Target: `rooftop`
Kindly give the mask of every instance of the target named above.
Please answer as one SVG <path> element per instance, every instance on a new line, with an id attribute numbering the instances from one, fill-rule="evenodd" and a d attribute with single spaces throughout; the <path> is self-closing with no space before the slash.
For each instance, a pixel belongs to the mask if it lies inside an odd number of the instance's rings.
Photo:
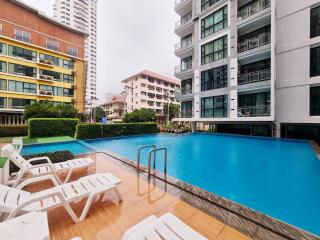
<path id="1" fill-rule="evenodd" d="M 179 79 L 171 77 L 169 77 L 153 72 L 149 70 L 144 70 L 122 81 L 124 84 L 133 78 L 134 78 L 138 76 L 145 75 L 154 78 L 159 79 L 166 82 L 171 83 L 178 85 L 180 85 L 181 81 Z"/>
<path id="2" fill-rule="evenodd" d="M 119 96 L 113 96 L 110 100 L 103 104 L 101 105 L 103 106 L 108 105 L 114 103 L 124 103 L 126 99 L 126 97 L 122 95 L 117 95 Z"/>

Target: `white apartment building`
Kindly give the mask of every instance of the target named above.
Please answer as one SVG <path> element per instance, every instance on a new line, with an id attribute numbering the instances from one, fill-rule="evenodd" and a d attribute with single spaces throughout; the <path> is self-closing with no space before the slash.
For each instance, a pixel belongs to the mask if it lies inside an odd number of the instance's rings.
<path id="1" fill-rule="evenodd" d="M 301 0 L 297 1 L 287 0 L 176 0 L 175 10 L 181 18 L 175 27 L 175 32 L 182 40 L 175 46 L 175 53 L 181 60 L 180 66 L 176 67 L 176 75 L 181 81 L 181 117 L 176 121 L 187 122 L 192 122 L 194 127 L 199 123 L 208 123 L 215 126 L 219 132 L 236 132 L 257 135 L 291 137 L 300 137 L 301 132 L 309 132 L 320 142 L 320 46 L 320 0 Z"/>
<path id="2" fill-rule="evenodd" d="M 92 105 L 96 105 L 97 94 L 96 89 L 97 85 L 96 84 L 97 64 L 96 66 L 97 58 L 97 0 L 54 0 L 54 18 L 66 25 L 82 31 L 88 33 L 88 37 L 85 42 L 85 59 L 87 63 L 86 74 L 85 95 L 86 109 L 88 110 Z"/>
<path id="3" fill-rule="evenodd" d="M 122 95 L 114 95 L 105 103 L 101 105 L 101 106 L 105 112 L 108 120 L 112 121 L 113 122 L 122 122 L 123 116 L 124 118 L 125 107 L 126 97 Z"/>
<path id="4" fill-rule="evenodd" d="M 125 110 L 127 112 L 131 112 L 136 109 L 142 109 L 142 108 L 154 110 L 158 115 L 163 115 L 163 104 L 167 102 L 174 103 L 179 103 L 175 98 L 175 93 L 180 90 L 180 81 L 177 79 L 168 77 L 146 70 L 144 70 L 122 81 L 125 84 L 124 91 L 126 97 Z"/>

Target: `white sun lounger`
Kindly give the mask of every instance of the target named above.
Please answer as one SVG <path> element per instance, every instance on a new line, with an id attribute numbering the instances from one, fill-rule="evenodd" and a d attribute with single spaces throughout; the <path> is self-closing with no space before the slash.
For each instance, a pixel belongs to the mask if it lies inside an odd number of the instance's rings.
<path id="1" fill-rule="evenodd" d="M 6 219 L 14 218 L 15 216 L 34 211 L 48 211 L 58 207 L 63 206 L 75 223 L 81 221 L 85 218 L 93 200 L 94 200 L 105 194 L 111 190 L 115 191 L 120 202 L 122 199 L 116 187 L 121 181 L 121 180 L 110 173 L 97 173 L 79 179 L 76 181 L 59 185 L 56 180 L 52 175 L 45 176 L 29 179 L 23 182 L 16 188 L 0 185 L 0 211 L 4 214 Z M 55 185 L 55 187 L 34 193 L 21 190 L 24 187 L 32 183 L 43 180 L 51 180 Z M 78 218 L 69 204 L 70 203 L 80 201 L 85 198 L 88 198 L 82 212 L 80 218 Z"/>
<path id="2" fill-rule="evenodd" d="M 12 139 L 12 144 L 17 152 L 20 154 L 23 147 L 23 142 L 22 137 L 16 137 Z"/>
<path id="3" fill-rule="evenodd" d="M 162 216 L 158 218 L 156 216 L 152 215 L 131 228 L 124 233 L 122 240 L 207 240 L 207 239 L 191 228 L 171 213 L 167 213 Z"/>
<path id="4" fill-rule="evenodd" d="M 68 173 L 65 179 L 64 183 L 68 182 L 68 181 L 74 170 L 85 168 L 88 168 L 96 163 L 90 158 L 81 158 L 70 160 L 64 162 L 52 164 L 49 158 L 45 156 L 43 157 L 34 158 L 27 160 L 22 157 L 14 148 L 10 143 L 2 148 L 2 155 L 7 157 L 16 165 L 21 169 L 17 174 L 16 178 L 10 182 L 15 188 L 23 179 L 27 174 L 31 177 L 35 177 L 48 175 L 52 175 L 55 177 L 59 184 L 62 184 L 62 180 L 57 175 L 63 172 L 67 172 Z M 30 164 L 33 162 L 40 161 L 44 161 L 44 159 L 47 163 L 36 165 Z"/>

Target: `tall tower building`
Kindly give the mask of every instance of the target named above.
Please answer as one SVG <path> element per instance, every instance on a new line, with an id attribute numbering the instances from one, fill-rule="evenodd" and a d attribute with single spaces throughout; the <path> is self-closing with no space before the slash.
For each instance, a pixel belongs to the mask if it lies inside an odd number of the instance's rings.
<path id="1" fill-rule="evenodd" d="M 97 0 L 54 0 L 54 18 L 66 25 L 85 32 L 89 35 L 85 42 L 85 59 L 87 62 L 86 78 L 85 93 L 85 101 L 86 109 L 88 109 L 95 104 L 97 96 L 96 91 L 96 58 L 97 50 L 96 52 L 97 38 Z"/>

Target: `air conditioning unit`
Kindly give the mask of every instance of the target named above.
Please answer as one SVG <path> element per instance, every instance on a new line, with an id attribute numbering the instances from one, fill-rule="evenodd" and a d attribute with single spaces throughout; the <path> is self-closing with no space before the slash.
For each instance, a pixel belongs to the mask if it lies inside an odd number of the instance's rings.
<path id="1" fill-rule="evenodd" d="M 46 76 L 44 75 L 40 75 L 39 78 L 42 79 L 46 79 Z"/>
<path id="2" fill-rule="evenodd" d="M 53 92 L 51 91 L 40 90 L 39 93 L 41 95 L 47 95 L 52 96 L 53 94 Z"/>
<path id="3" fill-rule="evenodd" d="M 75 70 L 74 72 L 73 70 L 71 73 L 72 76 L 75 76 L 76 74 Z"/>
<path id="4" fill-rule="evenodd" d="M 41 63 L 45 63 L 46 60 L 42 59 L 40 59 L 39 62 Z"/>
<path id="5" fill-rule="evenodd" d="M 46 76 L 46 80 L 48 80 L 53 81 L 53 77 L 51 76 Z"/>
<path id="6" fill-rule="evenodd" d="M 45 64 L 52 66 L 53 64 L 53 62 L 49 60 L 45 60 Z"/>

